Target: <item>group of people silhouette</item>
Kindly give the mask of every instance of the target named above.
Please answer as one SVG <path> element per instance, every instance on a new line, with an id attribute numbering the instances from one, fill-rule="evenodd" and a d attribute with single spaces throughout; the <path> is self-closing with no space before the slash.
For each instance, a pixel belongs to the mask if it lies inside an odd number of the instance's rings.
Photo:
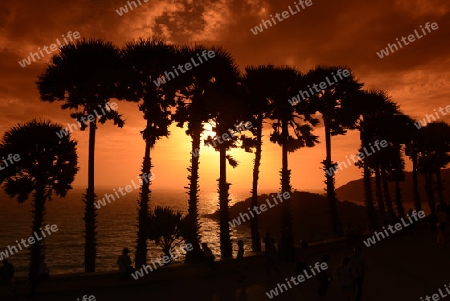
<path id="1" fill-rule="evenodd" d="M 128 248 L 124 248 L 121 255 L 118 258 L 116 262 L 119 268 L 119 274 L 121 280 L 129 280 L 132 274 L 135 270 L 133 267 L 131 258 L 129 255 L 130 251 Z M 207 263 L 209 267 L 213 270 L 215 270 L 215 266 L 214 262 L 215 260 L 215 256 L 212 251 L 208 246 L 207 243 L 202 243 L 202 255 L 203 261 Z M 242 251 L 240 256 L 243 257 L 243 241 L 239 241 L 241 242 Z"/>
<path id="2" fill-rule="evenodd" d="M 318 285 L 317 293 L 319 297 L 324 298 L 326 297 L 330 285 L 334 278 L 333 275 L 337 275 L 338 282 L 346 301 L 360 301 L 362 297 L 364 280 L 368 267 L 365 259 L 361 253 L 361 247 L 356 244 L 353 247 L 353 253 L 342 258 L 340 266 L 335 273 L 330 269 L 323 270 L 317 275 Z M 267 232 L 264 240 L 266 264 L 265 265 L 267 274 L 270 275 L 272 270 L 281 276 L 280 269 L 277 265 L 277 259 L 287 262 L 291 262 L 290 251 L 278 252 L 275 245 L 275 239 L 271 238 L 270 233 Z M 303 240 L 299 240 L 299 244 L 294 248 L 295 252 L 295 272 L 299 274 L 306 270 L 309 264 L 307 255 L 308 243 Z M 362 235 L 361 229 L 356 226 L 355 231 L 349 239 L 351 243 L 355 243 Z M 323 263 L 328 263 L 330 259 L 329 254 L 324 254 L 320 262 Z M 279 247 L 283 246 L 281 241 Z"/>

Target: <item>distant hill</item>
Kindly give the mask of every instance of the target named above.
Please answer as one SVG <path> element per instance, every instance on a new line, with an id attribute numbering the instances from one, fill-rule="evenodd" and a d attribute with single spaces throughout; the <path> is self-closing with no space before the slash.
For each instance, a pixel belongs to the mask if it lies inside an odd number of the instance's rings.
<path id="1" fill-rule="evenodd" d="M 328 207 L 328 201 L 325 194 L 319 194 L 295 191 L 291 195 L 290 201 L 294 220 L 294 231 L 295 239 L 301 238 L 310 241 L 332 238 L 334 236 L 332 232 Z M 348 183 L 335 190 L 339 201 L 337 205 L 342 224 L 345 225 L 349 223 L 366 226 L 367 222 L 367 213 L 364 206 L 364 190 L 363 179 L 359 179 Z M 281 203 L 259 214 L 261 239 L 268 230 L 274 238 L 280 239 L 281 211 Z M 406 210 L 413 208 L 412 172 L 405 172 L 405 181 L 400 183 L 404 205 Z M 240 213 L 248 213 L 251 201 L 249 198 L 244 201 L 237 203 L 230 208 L 230 220 L 237 218 Z M 450 169 L 445 169 L 441 171 L 444 188 L 444 198 L 450 201 Z M 423 208 L 428 214 L 428 205 L 425 193 L 423 176 L 419 175 L 419 189 Z M 250 230 L 249 232 L 250 221 L 246 221 L 235 228 L 237 235 L 250 237 Z M 268 197 L 273 205 L 273 199 L 266 194 L 258 195 L 258 204 L 266 203 Z M 389 183 L 392 200 L 394 200 L 395 196 L 395 183 Z M 375 178 L 372 179 L 374 202 L 376 207 L 375 184 Z M 218 212 L 206 216 L 218 220 Z"/>
<path id="2" fill-rule="evenodd" d="M 294 222 L 294 235 L 296 240 L 300 238 L 312 241 L 331 238 L 334 236 L 332 232 L 329 213 L 328 212 L 328 202 L 326 197 L 313 193 L 296 191 L 292 193 L 290 199 Z M 281 203 L 270 209 L 258 215 L 260 223 L 260 231 L 262 240 L 267 230 L 270 232 L 273 238 L 280 239 L 281 211 Z M 349 202 L 338 202 L 338 210 L 343 224 L 345 225 L 350 222 L 354 224 L 359 224 L 364 226 L 367 224 L 365 208 Z M 230 208 L 230 220 L 237 218 L 240 213 L 248 213 L 251 201 L 250 198 L 235 204 Z M 235 227 L 240 237 L 245 236 L 250 236 L 249 226 L 251 221 L 247 221 L 240 226 Z M 274 203 L 272 198 L 265 194 L 258 196 L 258 204 L 265 204 L 268 197 L 273 205 Z M 207 216 L 214 219 L 218 219 L 218 213 Z"/>
<path id="3" fill-rule="evenodd" d="M 357 203 L 363 205 L 364 203 L 364 188 L 363 179 L 359 179 L 350 182 L 336 189 L 336 193 L 339 200 L 345 200 Z M 405 181 L 400 183 L 404 205 L 408 209 L 413 207 L 414 198 L 413 200 L 412 172 L 405 172 Z M 450 197 L 450 169 L 443 169 L 441 172 L 444 188 L 444 198 L 449 201 Z M 425 193 L 425 185 L 423 176 L 419 174 L 418 181 L 421 200 L 424 209 L 428 209 L 428 204 Z M 395 183 L 389 183 L 392 198 L 395 197 L 394 191 L 395 187 Z M 375 190 L 375 179 L 372 177 L 372 183 L 374 199 L 376 205 Z M 436 200 L 437 202 L 437 194 L 435 194 Z"/>

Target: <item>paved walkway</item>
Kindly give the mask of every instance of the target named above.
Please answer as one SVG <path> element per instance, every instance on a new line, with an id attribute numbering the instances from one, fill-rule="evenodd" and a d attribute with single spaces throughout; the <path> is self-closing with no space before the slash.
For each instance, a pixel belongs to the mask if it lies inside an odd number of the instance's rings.
<path id="1" fill-rule="evenodd" d="M 439 288 L 443 289 L 445 284 L 450 284 L 450 247 L 448 251 L 441 250 L 433 251 L 435 236 L 430 234 L 428 228 L 423 228 L 411 235 L 398 235 L 389 237 L 368 248 L 363 245 L 363 255 L 367 261 L 369 269 L 364 285 L 363 301 L 418 300 L 423 297 L 437 293 Z M 267 276 L 263 267 L 246 271 L 246 278 L 244 284 L 245 290 L 237 283 L 235 273 L 230 273 L 217 275 L 211 272 L 206 272 L 204 276 L 186 279 L 143 284 L 129 287 L 113 287 L 106 289 L 65 293 L 42 294 L 33 300 L 59 301 L 64 300 L 82 300 L 83 295 L 94 295 L 97 300 L 132 300 L 192 300 L 219 301 L 246 300 L 250 301 L 271 300 L 265 293 L 280 283 L 285 283 L 285 279 L 295 275 L 293 265 L 282 265 L 282 276 L 275 275 Z M 318 283 L 316 278 L 312 278 L 272 299 L 275 300 L 343 300 L 336 276 L 330 287 L 329 294 L 326 299 L 318 299 L 317 294 Z M 333 274 L 335 274 L 341 258 L 349 254 L 350 250 L 347 246 L 336 248 L 327 252 L 331 257 L 329 266 Z M 308 260 L 311 265 L 320 260 L 323 253 L 309 256 Z M 25 300 L 23 297 L 16 300 Z"/>

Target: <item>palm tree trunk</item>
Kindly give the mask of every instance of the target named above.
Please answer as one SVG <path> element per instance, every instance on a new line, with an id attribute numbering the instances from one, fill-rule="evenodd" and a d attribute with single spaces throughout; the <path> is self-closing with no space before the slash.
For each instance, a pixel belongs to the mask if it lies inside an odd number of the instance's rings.
<path id="1" fill-rule="evenodd" d="M 413 188 L 414 202 L 416 211 L 419 212 L 422 210 L 421 207 L 421 203 L 419 189 L 418 180 L 417 161 L 417 154 L 414 150 L 411 156 L 412 164 L 412 174 Z"/>
<path id="2" fill-rule="evenodd" d="M 432 173 L 430 172 L 426 172 L 424 173 L 425 181 L 425 188 L 427 195 L 430 211 L 435 211 L 436 209 L 436 207 L 434 197 L 433 184 L 433 180 Z"/>
<path id="3" fill-rule="evenodd" d="M 142 265 L 146 265 L 147 254 L 148 248 L 147 249 L 148 227 L 149 205 L 151 191 L 150 188 L 150 180 L 146 179 L 150 177 L 151 167 L 151 155 L 150 157 L 151 144 L 150 139 L 147 138 L 145 141 L 145 152 L 143 160 L 142 171 L 142 180 L 140 198 L 138 202 L 138 228 L 136 244 L 135 259 L 135 268 L 141 267 Z M 150 128 L 149 120 L 147 122 L 147 128 Z M 149 177 L 144 178 L 146 174 Z"/>
<path id="4" fill-rule="evenodd" d="M 438 193 L 439 203 L 442 205 L 446 204 L 445 203 L 443 192 L 443 183 L 441 177 L 441 171 L 439 168 L 436 173 L 437 179 L 437 183 L 436 181 L 437 187 L 437 191 Z"/>
<path id="5" fill-rule="evenodd" d="M 406 216 L 404 207 L 402 201 L 402 195 L 400 185 L 398 180 L 396 180 L 395 183 L 395 196 L 397 213 L 399 217 L 404 217 Z"/>
<path id="6" fill-rule="evenodd" d="M 230 184 L 226 180 L 226 149 L 223 143 L 220 147 L 220 167 L 219 190 L 219 194 L 220 228 L 220 240 L 221 258 L 232 258 L 232 247 L 230 234 L 229 223 L 229 208 L 228 204 L 229 200 L 228 198 L 229 196 L 228 192 Z"/>
<path id="7" fill-rule="evenodd" d="M 386 226 L 386 214 L 383 197 L 382 190 L 380 172 L 379 167 L 375 167 L 375 180 L 376 194 L 380 217 L 381 223 Z"/>
<path id="8" fill-rule="evenodd" d="M 186 261 L 191 262 L 202 259 L 200 257 L 201 253 L 200 244 L 200 235 L 199 233 L 200 227 L 198 219 L 198 212 L 199 170 L 199 159 L 200 153 L 196 151 L 200 149 L 202 126 L 201 121 L 200 123 L 194 126 L 194 130 L 192 136 L 191 167 L 187 170 L 191 173 L 188 176 L 189 183 L 188 192 L 189 197 L 188 204 L 188 223 L 189 227 L 188 229 L 189 233 L 187 238 L 187 242 L 193 245 L 193 251 L 186 253 Z"/>
<path id="9" fill-rule="evenodd" d="M 33 216 L 32 233 L 31 237 L 34 237 L 34 233 L 42 237 L 40 229 L 43 225 L 43 221 L 45 213 L 45 203 L 44 188 L 38 184 L 40 187 L 36 188 L 34 203 L 33 205 L 34 207 L 32 211 Z M 44 255 L 45 249 L 42 239 L 40 240 L 36 239 L 34 244 L 31 245 L 30 252 L 30 257 L 29 276 L 30 278 L 37 274 L 39 268 L 40 256 Z"/>
<path id="10" fill-rule="evenodd" d="M 258 190 L 259 168 L 261 163 L 262 143 L 262 136 L 263 116 L 264 115 L 260 114 L 257 119 L 256 124 L 257 129 L 256 138 L 256 146 L 254 164 L 253 173 L 252 194 L 252 198 L 251 203 L 253 208 L 258 206 Z M 255 215 L 251 220 L 251 224 L 252 250 L 254 252 L 261 252 L 261 244 L 259 230 L 258 215 Z"/>
<path id="11" fill-rule="evenodd" d="M 291 171 L 288 168 L 288 149 L 287 145 L 288 137 L 288 126 L 287 121 L 283 120 L 282 123 L 282 134 L 284 138 L 282 148 L 282 160 L 281 183 L 281 193 L 287 192 L 291 193 L 290 179 L 290 175 Z M 282 202 L 282 227 L 283 231 L 286 231 L 286 237 L 293 237 L 293 233 L 292 216 L 290 208 L 290 204 L 287 200 Z"/>
<path id="12" fill-rule="evenodd" d="M 335 196 L 334 173 L 335 172 L 329 173 L 326 172 L 325 177 L 326 175 L 327 196 L 329 204 L 329 207 L 333 232 L 340 237 L 343 235 L 339 214 L 337 207 L 336 194 Z M 333 166 L 331 156 L 331 132 L 329 127 L 325 121 L 325 128 L 326 150 L 326 155 L 325 166 L 326 170 L 333 170 Z"/>
<path id="13" fill-rule="evenodd" d="M 96 121 L 95 120 L 89 124 L 89 155 L 88 166 L 88 187 L 85 196 L 85 268 L 85 272 L 95 272 L 96 256 L 96 215 L 97 217 L 96 209 L 94 204 L 96 196 L 94 190 L 94 176 L 95 166 L 94 162 L 95 156 L 94 157 L 95 149 Z"/>
<path id="14" fill-rule="evenodd" d="M 383 170 L 381 170 L 381 175 L 383 184 L 384 192 L 384 197 L 388 215 L 390 222 L 390 223 L 394 223 L 397 221 L 397 217 L 394 211 L 393 206 L 392 200 L 389 188 L 389 184 L 387 178 L 386 172 Z"/>
<path id="15" fill-rule="evenodd" d="M 369 221 L 370 225 L 369 226 L 369 230 L 379 229 L 379 225 L 373 201 L 372 189 L 371 174 L 370 170 L 366 161 L 364 161 L 363 166 L 364 170 L 363 173 L 364 181 L 365 203 Z"/>

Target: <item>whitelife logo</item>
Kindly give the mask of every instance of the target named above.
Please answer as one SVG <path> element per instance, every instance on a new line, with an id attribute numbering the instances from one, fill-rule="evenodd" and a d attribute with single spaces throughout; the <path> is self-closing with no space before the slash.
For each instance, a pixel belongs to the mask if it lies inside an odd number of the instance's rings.
<path id="1" fill-rule="evenodd" d="M 171 74 L 173 80 L 175 77 L 174 73 L 170 71 L 165 71 L 164 75 L 160 77 L 157 78 L 157 80 L 153 80 L 154 84 L 158 87 L 162 84 L 166 84 L 166 77 L 169 82 L 171 80 L 170 76 Z M 184 68 L 187 70 L 183 70 L 183 66 L 179 64 L 177 68 L 173 66 L 173 70 L 176 74 L 176 77 L 180 75 L 177 71 L 176 69 L 178 68 L 183 74 L 192 69 L 192 67 L 191 63 L 187 62 L 184 66 Z M 208 57 L 210 58 L 214 58 L 215 54 L 213 50 L 209 50 L 207 53 L 207 50 L 203 50 L 202 54 L 201 55 L 205 60 L 205 62 L 208 61 Z M 195 59 L 191 58 L 192 63 L 193 63 L 194 67 L 199 66 L 204 62 L 201 58 L 199 53 L 197 53 L 197 57 L 200 62 L 199 64 L 196 64 Z"/>
<path id="2" fill-rule="evenodd" d="M 294 4 L 297 9 L 297 11 L 292 10 L 291 6 L 288 6 L 289 10 L 289 12 L 284 10 L 281 14 L 282 18 L 280 18 L 280 14 L 276 12 L 275 16 L 280 22 L 296 14 L 301 11 L 299 5 L 301 6 L 303 11 L 306 7 L 313 5 L 312 0 L 305 0 L 307 1 L 300 0 L 298 6 L 296 1 Z M 272 28 L 272 22 L 269 21 L 271 20 L 262 20 L 262 24 L 261 22 L 260 25 L 250 29 L 253 34 L 256 35 L 264 30 L 263 26 L 263 24 L 266 30 L 267 28 L 267 22 Z M 271 14 L 270 17 L 273 21 L 274 25 L 277 24 L 274 18 L 273 18 Z"/>
<path id="3" fill-rule="evenodd" d="M 36 61 L 35 56 L 38 60 L 44 57 L 44 54 L 40 48 L 41 47 L 38 47 L 38 51 L 41 55 L 40 57 L 38 53 L 34 53 L 30 52 L 30 54 L 27 58 L 22 60 L 22 62 L 18 62 L 21 67 L 25 69 L 26 66 L 31 64 L 31 58 L 35 63 Z M 50 47 L 46 46 L 43 47 L 43 51 L 44 49 L 47 54 L 52 54 L 50 53 L 59 49 L 57 48 L 61 48 L 69 43 L 64 36 L 63 34 L 62 36 L 63 38 L 66 43 L 66 44 L 62 45 L 59 40 L 60 39 L 56 39 L 56 41 L 59 46 L 59 47 L 55 44 L 51 44 Z M 73 34 L 73 38 L 77 39 L 80 38 L 80 33 L 76 30 Z M 73 42 L 72 35 L 72 31 L 67 32 L 67 38 L 72 42 Z M 50 52 L 46 49 L 50 48 L 51 52 Z"/>
<path id="4" fill-rule="evenodd" d="M 349 159 L 347 155 L 346 157 L 348 165 L 347 165 L 345 161 L 340 161 L 342 162 L 337 163 L 335 167 L 332 167 L 326 170 L 326 173 L 330 176 L 331 176 L 338 171 L 338 167 L 341 170 L 348 167 L 348 166 L 352 166 L 351 165 L 350 158 L 355 164 L 358 160 L 363 160 L 364 158 L 369 156 L 376 152 L 376 151 L 370 142 L 369 145 L 370 149 L 371 147 L 372 153 L 368 151 L 366 147 L 363 147 L 362 152 L 357 152 L 359 153 L 355 155 L 351 154 Z M 380 150 L 380 146 L 384 148 L 384 147 L 388 146 L 388 144 L 386 140 L 381 140 L 381 142 L 380 143 L 377 139 L 374 143 L 374 145 L 378 151 Z M 359 159 L 355 161 L 355 158 Z"/>
<path id="5" fill-rule="evenodd" d="M 430 123 L 432 118 L 432 121 L 437 121 L 435 120 L 442 118 L 440 117 L 438 112 L 437 113 L 435 108 L 434 110 L 436 117 L 435 116 L 426 114 L 424 119 L 422 120 L 424 121 L 419 120 L 419 121 L 414 123 L 417 129 L 421 129 L 419 128 L 424 127 L 427 125 L 427 120 L 429 124 Z M 444 113 L 444 108 L 440 107 L 438 111 L 442 114 L 442 116 L 446 116 L 448 114 Z M 447 113 L 450 113 L 450 105 L 447 105 L 445 108 Z"/>
<path id="6" fill-rule="evenodd" d="M 328 77 L 329 76 L 325 77 L 326 81 L 321 82 L 318 84 L 314 83 L 312 87 L 308 85 L 309 90 L 311 94 L 310 94 L 306 91 L 299 90 L 299 94 L 298 94 L 290 99 L 288 99 L 288 102 L 293 106 L 294 106 L 307 98 L 308 98 L 330 87 L 335 84 L 339 81 L 336 77 L 337 74 L 341 81 L 344 77 L 342 76 L 347 77 L 351 75 L 350 71 L 346 69 L 342 70 L 340 69 L 336 71 L 336 76 L 332 71 L 333 80 L 334 78 L 335 82 L 330 81 Z M 315 92 L 313 92 L 312 88 L 314 88 Z M 301 95 L 302 99 L 299 99 Z"/>
<path id="7" fill-rule="evenodd" d="M 385 49 L 381 49 L 380 52 L 376 52 L 376 53 L 380 58 L 381 59 L 385 56 L 389 56 L 389 49 L 391 54 L 392 53 L 398 50 L 398 48 L 396 44 L 392 44 L 392 46 L 389 42 L 387 46 Z M 408 39 L 409 43 L 407 42 L 405 37 L 403 36 L 402 35 L 401 41 L 403 42 L 405 46 L 408 45 L 416 40 L 416 36 L 418 40 L 419 39 L 423 37 L 423 36 L 418 33 L 417 30 L 414 30 L 415 35 L 413 34 L 408 35 Z M 431 25 L 428 21 L 425 25 L 425 27 L 429 33 L 431 32 L 430 28 L 431 26 L 431 29 L 436 30 L 439 28 L 437 23 L 435 22 L 434 21 Z M 398 38 L 396 38 L 396 40 L 400 48 L 402 48 L 402 44 L 400 42 Z M 420 27 L 421 28 L 424 35 L 428 35 L 427 34 L 421 24 Z"/>
<path id="8" fill-rule="evenodd" d="M 364 244 L 368 247 L 369 247 L 382 239 L 384 239 L 389 236 L 389 232 L 387 231 L 385 227 L 383 227 L 383 230 L 386 235 L 386 236 L 381 232 L 374 232 L 373 236 L 363 241 Z M 402 230 L 402 225 L 406 227 L 412 224 L 414 222 L 409 215 L 408 213 L 406 217 L 407 217 L 411 223 L 411 224 L 405 223 L 404 219 L 402 217 L 400 220 L 402 224 L 397 223 L 393 226 L 389 224 L 388 228 L 392 235 L 398 231 Z M 419 221 L 417 217 L 421 218 L 425 217 L 425 215 L 424 211 L 418 211 L 420 212 L 413 211 L 412 216 L 413 217 L 415 221 Z M 395 228 L 395 230 L 392 229 Z"/>
<path id="9" fill-rule="evenodd" d="M 423 301 L 429 301 L 433 300 L 434 301 L 438 301 L 442 298 L 444 298 L 448 296 L 448 295 L 442 292 L 442 289 L 438 289 L 439 294 L 436 293 L 431 296 L 431 297 L 427 295 L 426 297 L 420 297 L 420 300 Z M 448 286 L 445 284 L 444 283 L 445 290 L 446 290 L 448 294 L 450 294 L 450 290 Z"/>
<path id="10" fill-rule="evenodd" d="M 250 220 L 250 216 L 246 213 L 240 213 L 239 216 L 231 221 L 229 221 L 229 225 L 233 228 L 239 225 L 244 222 Z M 254 206 L 252 209 L 248 208 L 250 214 L 254 219 L 254 215 L 252 211 L 253 211 L 257 214 L 260 214 L 268 209 L 266 205 L 266 204 L 262 204 L 259 206 Z M 291 196 L 289 192 L 283 192 L 285 193 L 278 192 L 277 196 L 281 203 L 285 200 L 289 199 Z M 278 203 L 277 199 L 271 195 L 275 203 L 276 204 L 271 204 L 268 198 L 267 197 L 266 202 L 270 209 L 271 208 L 275 207 Z M 262 211 L 258 211 L 259 208 Z"/>
<path id="11" fill-rule="evenodd" d="M 323 262 L 322 263 L 316 262 L 313 269 L 313 266 L 309 266 L 312 275 L 309 275 L 306 269 L 302 270 L 304 275 L 300 274 L 296 277 L 292 276 L 290 279 L 286 278 L 285 278 L 287 285 L 278 283 L 276 287 L 268 292 L 266 292 L 266 295 L 271 299 L 279 295 L 278 290 L 279 289 L 280 294 L 288 290 L 287 284 L 289 287 L 289 289 L 292 288 L 290 281 L 295 285 L 297 285 L 305 281 L 305 275 L 307 280 L 308 279 L 309 279 L 316 275 L 315 269 L 319 275 L 321 271 L 324 271 L 328 269 L 328 267 L 327 263 Z"/>
<path id="12" fill-rule="evenodd" d="M 80 120 L 86 127 L 87 125 L 86 119 L 89 122 L 93 122 L 96 118 L 100 118 L 105 115 L 106 115 L 105 109 L 108 113 L 108 111 L 116 110 L 118 108 L 118 104 L 115 102 L 106 103 L 104 108 L 100 108 L 100 109 L 103 114 L 104 115 L 98 114 L 98 113 L 95 109 L 93 110 L 96 116 L 92 114 L 90 114 L 86 117 L 82 116 L 81 118 L 80 116 Z M 71 132 L 80 128 L 81 128 L 81 124 L 82 123 L 79 122 L 75 123 L 67 123 L 68 126 L 55 134 L 61 139 L 66 136 Z"/>
<path id="13" fill-rule="evenodd" d="M 166 255 L 161 258 L 154 261 L 149 265 L 142 265 L 142 268 L 131 274 L 132 277 L 136 280 L 146 275 L 147 274 L 149 274 L 149 269 L 151 273 L 152 272 L 158 268 L 155 263 L 156 262 L 158 263 L 160 267 L 165 265 L 178 258 L 182 255 L 184 255 L 185 254 L 179 251 L 184 251 L 188 252 L 193 250 L 193 245 L 189 243 L 185 245 L 181 244 L 176 250 L 176 254 L 173 254 L 172 251 L 169 251 L 170 257 Z"/>
<path id="14" fill-rule="evenodd" d="M 104 194 L 104 197 L 96 202 L 94 202 L 96 209 L 99 209 L 103 207 L 101 206 L 106 206 L 106 201 L 111 204 L 111 201 L 115 201 L 116 199 L 113 194 Z M 147 184 L 149 180 L 150 181 L 154 180 L 156 178 L 154 174 L 150 172 L 150 176 L 146 173 L 143 174 L 136 177 L 139 179 L 141 185 L 142 185 L 144 180 Z M 118 190 L 122 196 L 124 196 L 128 193 L 132 192 L 134 188 L 130 185 L 126 185 L 125 188 L 120 187 L 119 186 Z M 136 185 L 133 179 L 131 182 L 136 190 L 138 188 L 141 186 Z M 117 197 L 117 199 L 121 198 L 116 190 L 117 189 L 113 189 L 114 193 Z M 124 188 L 126 192 L 126 193 L 123 192 Z"/>
<path id="15" fill-rule="evenodd" d="M 32 236 L 27 239 L 22 239 L 19 243 L 16 239 L 17 246 L 8 246 L 5 250 L 4 252 L 0 252 L 0 261 L 7 258 L 15 253 L 16 253 L 22 250 L 22 244 L 24 248 L 28 248 L 29 246 L 33 244 L 37 241 L 41 241 L 46 237 L 45 230 L 49 236 L 53 233 L 51 232 L 57 232 L 58 228 L 56 224 L 51 225 L 51 227 L 48 223 L 44 228 L 45 229 L 39 228 L 41 232 L 41 238 L 37 232 L 34 232 Z M 26 241 L 28 241 L 29 245 L 27 245 Z M 20 250 L 17 249 L 18 246 Z"/>
<path id="16" fill-rule="evenodd" d="M 21 159 L 19 154 L 14 154 L 14 156 L 12 153 L 8 154 L 7 159 L 4 158 L 6 157 L 2 157 L 2 159 L 4 163 L 4 168 L 0 162 L 0 171 L 4 170 L 11 165 L 15 163 L 20 161 Z M 8 162 L 9 160 L 10 164 L 8 164 Z"/>

